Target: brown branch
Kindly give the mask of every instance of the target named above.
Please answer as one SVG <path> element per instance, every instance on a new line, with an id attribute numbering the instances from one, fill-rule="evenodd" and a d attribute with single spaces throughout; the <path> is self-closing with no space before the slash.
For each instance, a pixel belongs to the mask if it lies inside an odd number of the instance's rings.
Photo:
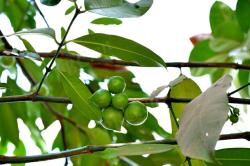
<path id="1" fill-rule="evenodd" d="M 182 68 L 186 67 L 191 68 L 228 68 L 246 70 L 250 70 L 250 65 L 245 64 L 231 63 L 226 63 L 206 62 L 166 62 L 166 66 L 169 67 Z M 71 60 L 85 62 L 96 64 L 106 64 L 122 66 L 139 66 L 137 63 L 120 60 L 113 59 L 93 58 L 80 55 L 75 55 L 67 53 L 60 53 L 58 57 L 58 58 Z M 40 52 L 39 55 L 44 58 L 53 58 L 54 53 L 52 52 L 50 53 Z M 0 51 L 0 54 L 3 55 L 10 56 L 14 56 L 18 58 L 23 58 L 12 54 L 10 50 L 6 50 L 4 51 Z"/>
<path id="2" fill-rule="evenodd" d="M 135 144 L 168 144 L 173 145 L 177 144 L 176 140 L 172 139 L 166 139 L 162 140 L 157 140 L 141 142 L 137 143 L 138 142 L 128 143 L 111 144 L 105 145 L 101 145 L 97 146 L 93 145 L 86 146 L 74 149 L 67 150 L 56 153 L 47 154 L 30 156 L 0 156 L 0 164 L 13 163 L 25 163 L 41 161 L 56 159 L 60 158 L 69 157 L 77 155 L 93 153 L 96 152 L 103 151 L 108 148 L 117 148 L 128 145 Z M 245 132 L 241 133 L 227 134 L 220 136 L 220 140 L 240 139 L 243 139 L 250 140 L 250 132 Z"/>
<path id="3" fill-rule="evenodd" d="M 68 104 L 72 103 L 69 98 L 65 97 L 46 96 L 37 96 L 33 94 L 28 94 L 30 95 L 9 96 L 6 96 L 0 97 L 0 103 L 4 103 L 19 102 L 25 101 L 42 102 L 46 102 L 57 103 Z M 130 97 L 129 102 L 135 101 L 139 101 L 143 103 L 167 103 L 165 104 L 172 103 L 187 103 L 191 101 L 193 99 L 187 98 L 173 98 L 157 97 L 155 98 L 131 98 Z M 229 103 L 240 104 L 250 104 L 250 99 L 238 98 L 232 97 L 228 97 L 229 101 Z"/>

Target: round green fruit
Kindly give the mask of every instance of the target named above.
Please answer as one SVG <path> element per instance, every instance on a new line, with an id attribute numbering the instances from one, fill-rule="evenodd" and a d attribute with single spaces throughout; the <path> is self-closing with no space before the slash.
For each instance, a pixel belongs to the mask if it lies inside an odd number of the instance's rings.
<path id="1" fill-rule="evenodd" d="M 109 107 L 105 109 L 103 109 L 102 114 L 102 120 L 101 124 L 104 125 L 102 126 L 108 129 L 120 131 L 121 129 L 121 127 L 123 123 L 123 112 L 120 110 L 113 107 Z"/>
<path id="2" fill-rule="evenodd" d="M 148 113 L 146 107 L 143 103 L 139 102 L 135 101 L 137 102 L 132 102 L 128 104 L 127 108 L 125 110 L 124 114 L 124 118 L 126 121 L 128 123 L 132 125 L 140 125 L 145 122 L 146 118 L 147 120 Z"/>
<path id="3" fill-rule="evenodd" d="M 101 108 L 105 108 L 109 106 L 110 105 L 112 96 L 111 95 L 109 91 L 104 89 L 100 89 L 98 90 L 92 95 L 91 99 L 95 104 Z"/>
<path id="4" fill-rule="evenodd" d="M 40 89 L 38 94 L 42 96 L 45 96 L 49 95 L 49 89 L 47 85 L 46 84 L 42 84 L 42 85 Z M 36 92 L 39 85 L 40 84 L 36 84 L 36 85 L 32 87 L 32 91 L 35 92 Z"/>
<path id="5" fill-rule="evenodd" d="M 238 122 L 239 118 L 237 115 L 232 114 L 232 115 L 229 116 L 229 118 L 232 123 L 233 124 Z"/>
<path id="6" fill-rule="evenodd" d="M 126 84 L 124 79 L 123 78 L 123 77 L 118 76 L 114 76 L 110 78 L 108 84 L 108 88 L 110 92 L 115 94 L 123 92 L 125 88 Z"/>
<path id="7" fill-rule="evenodd" d="M 14 57 L 10 57 L 5 56 L 1 57 L 0 58 L 0 65 L 4 68 L 9 68 L 13 66 L 15 64 L 16 60 Z"/>
<path id="8" fill-rule="evenodd" d="M 112 106 L 118 109 L 124 109 L 128 104 L 128 99 L 127 95 L 123 93 L 121 93 L 114 95 L 112 98 Z"/>

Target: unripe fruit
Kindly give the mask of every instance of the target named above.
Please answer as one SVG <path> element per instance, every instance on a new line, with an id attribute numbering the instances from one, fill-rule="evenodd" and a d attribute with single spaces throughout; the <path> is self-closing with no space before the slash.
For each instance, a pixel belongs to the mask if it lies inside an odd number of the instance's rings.
<path id="1" fill-rule="evenodd" d="M 114 95 L 112 98 L 112 106 L 118 109 L 124 109 L 128 104 L 128 99 L 127 95 L 123 93 L 121 93 Z"/>
<path id="2" fill-rule="evenodd" d="M 128 123 L 132 125 L 140 125 L 145 122 L 146 118 L 147 120 L 148 113 L 146 107 L 143 103 L 137 101 L 129 103 L 126 109 L 125 110 L 124 114 L 124 118 L 126 121 Z"/>
<path id="3" fill-rule="evenodd" d="M 0 65 L 4 68 L 9 68 L 13 66 L 15 64 L 16 60 L 14 57 L 10 57 L 2 56 L 4 57 L 0 57 Z"/>
<path id="4" fill-rule="evenodd" d="M 123 77 L 118 76 L 114 76 L 110 78 L 108 84 L 108 88 L 110 92 L 115 94 L 123 92 L 123 91 L 125 88 L 126 84 L 124 79 L 123 78 Z"/>
<path id="5" fill-rule="evenodd" d="M 108 90 L 100 89 L 98 90 L 92 95 L 91 99 L 95 104 L 101 108 L 105 108 L 109 106 L 111 102 L 111 97 L 112 97 Z"/>
<path id="6" fill-rule="evenodd" d="M 42 96 L 46 96 L 49 95 L 49 89 L 47 85 L 43 83 L 40 89 L 38 94 Z M 36 92 L 39 85 L 40 84 L 36 84 L 36 85 L 32 87 L 32 91 L 35 92 Z"/>
<path id="7" fill-rule="evenodd" d="M 237 115 L 232 114 L 232 115 L 229 116 L 229 118 L 232 123 L 233 124 L 238 122 L 239 118 Z"/>
<path id="8" fill-rule="evenodd" d="M 102 121 L 101 123 L 105 128 L 119 131 L 121 130 L 121 127 L 123 123 L 123 112 L 120 110 L 113 107 L 109 107 L 105 109 L 104 109 L 102 113 Z"/>

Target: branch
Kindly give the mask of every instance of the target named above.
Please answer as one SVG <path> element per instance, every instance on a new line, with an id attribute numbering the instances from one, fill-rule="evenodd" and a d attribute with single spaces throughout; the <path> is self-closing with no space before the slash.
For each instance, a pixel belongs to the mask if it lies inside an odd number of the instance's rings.
<path id="1" fill-rule="evenodd" d="M 177 144 L 176 140 L 174 139 L 166 139 L 162 140 L 157 140 L 141 142 L 125 143 L 112 144 L 96 146 L 94 145 L 90 145 L 82 147 L 69 150 L 67 150 L 56 153 L 47 154 L 30 156 L 21 156 L 17 157 L 13 156 L 0 156 L 0 164 L 13 163 L 25 163 L 41 161 L 56 159 L 61 158 L 69 157 L 77 155 L 94 153 L 95 152 L 103 151 L 108 148 L 117 148 L 128 145 L 143 144 L 169 144 L 173 145 Z M 220 136 L 220 140 L 240 139 L 245 139 L 249 141 L 250 141 L 250 132 L 244 132 L 242 133 L 226 134 Z"/>
<path id="2" fill-rule="evenodd" d="M 191 68 L 228 68 L 246 70 L 250 70 L 250 65 L 245 64 L 231 63 L 225 63 L 207 62 L 166 62 L 167 67 L 182 68 L 186 67 Z M 62 59 L 66 59 L 71 60 L 85 62 L 97 64 L 106 64 L 122 66 L 139 66 L 137 63 L 120 60 L 113 59 L 93 58 L 80 55 L 75 55 L 67 53 L 59 53 L 58 58 Z M 54 53 L 52 52 L 48 53 L 46 52 L 39 52 L 41 53 L 36 53 L 38 54 L 43 58 L 52 58 L 54 57 Z M 24 57 L 19 57 L 13 54 L 12 54 L 11 50 L 3 50 L 5 51 L 0 51 L 0 55 L 13 56 L 15 56 L 17 58 L 22 58 Z"/>
<path id="3" fill-rule="evenodd" d="M 70 104 L 72 103 L 69 98 L 65 97 L 46 96 L 42 96 L 31 94 L 27 95 L 10 96 L 6 96 L 0 97 L 0 103 L 5 103 L 20 102 L 24 101 L 41 102 L 49 102 L 53 103 Z M 166 97 L 168 98 L 162 97 L 158 97 L 154 98 L 131 98 L 130 97 L 129 102 L 135 101 L 139 101 L 143 103 L 167 103 L 165 104 L 172 103 L 187 103 L 191 101 L 193 99 L 187 98 L 174 98 Z M 249 105 L 250 103 L 250 99 L 238 98 L 232 97 L 228 97 L 229 103 L 240 104 L 245 104 Z"/>

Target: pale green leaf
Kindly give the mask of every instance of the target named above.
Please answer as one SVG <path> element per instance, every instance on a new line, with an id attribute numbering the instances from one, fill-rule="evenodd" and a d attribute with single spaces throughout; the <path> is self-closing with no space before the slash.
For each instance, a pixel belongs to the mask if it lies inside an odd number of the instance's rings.
<path id="1" fill-rule="evenodd" d="M 136 42 L 133 41 L 119 36 L 104 34 L 98 33 L 94 33 L 96 34 L 91 34 L 77 38 L 72 41 L 76 43 L 91 49 L 99 52 L 106 55 L 109 55 L 117 57 L 123 60 L 136 62 L 137 63 L 143 66 L 166 66 L 165 63 L 162 58 L 149 49 Z"/>
<path id="2" fill-rule="evenodd" d="M 228 117 L 228 112 L 229 108 L 228 103 L 228 99 L 226 91 L 230 87 L 232 79 L 231 75 L 225 75 L 220 79 L 213 85 L 203 93 L 194 99 L 186 106 L 184 111 L 180 120 L 180 124 L 179 129 L 176 135 L 177 141 L 184 155 L 195 159 L 199 159 L 204 160 L 210 162 L 214 162 L 214 150 L 216 143 L 219 138 L 221 130 Z"/>
<path id="3" fill-rule="evenodd" d="M 129 3 L 128 1 L 124 0 L 86 0 L 84 1 L 85 5 L 85 9 L 88 11 L 102 15 L 110 17 L 119 18 L 132 17 L 136 17 L 141 16 L 147 12 L 151 6 L 153 2 L 153 0 L 141 0 L 135 3 Z"/>
<path id="4" fill-rule="evenodd" d="M 21 31 L 8 35 L 0 36 L 0 38 L 8 37 L 16 35 L 17 36 L 25 35 L 30 34 L 38 34 L 47 36 L 52 38 L 55 39 L 55 33 L 54 29 L 50 28 L 36 28 L 38 29 L 33 29 L 29 30 Z"/>
<path id="5" fill-rule="evenodd" d="M 42 60 L 39 54 L 33 52 L 25 51 L 20 53 L 19 52 L 19 56 L 32 59 L 41 61 Z"/>
<path id="6" fill-rule="evenodd" d="M 104 151 L 101 153 L 102 157 L 103 157 L 108 159 L 120 156 L 130 156 L 148 154 L 152 154 L 164 152 L 168 151 L 174 148 L 175 147 L 174 145 L 160 144 L 134 144 L 129 145 L 125 145 L 121 147 L 117 148 L 109 148 Z"/>

